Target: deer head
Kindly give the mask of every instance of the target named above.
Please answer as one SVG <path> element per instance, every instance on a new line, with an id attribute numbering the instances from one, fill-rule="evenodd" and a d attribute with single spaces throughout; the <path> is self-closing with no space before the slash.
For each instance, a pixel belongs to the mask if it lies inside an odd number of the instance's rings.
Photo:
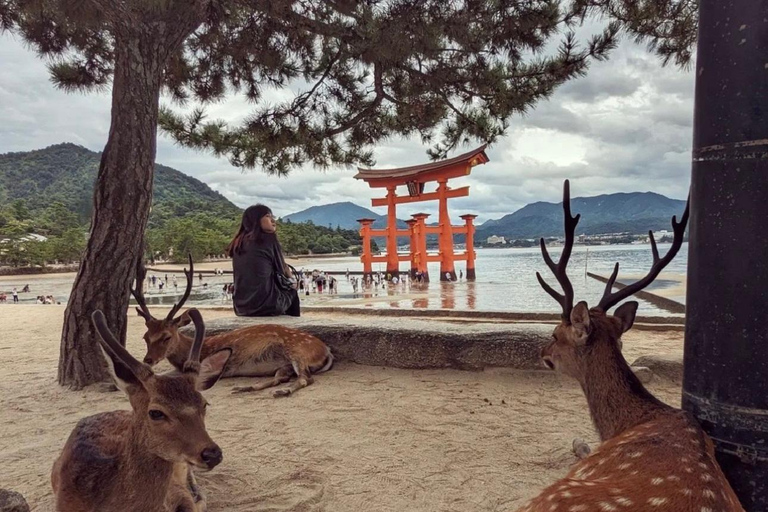
<path id="1" fill-rule="evenodd" d="M 137 269 L 136 289 L 131 289 L 132 294 L 138 303 L 137 312 L 144 319 L 147 330 L 143 337 L 147 347 L 147 352 L 143 360 L 146 364 L 153 366 L 164 359 L 169 348 L 179 341 L 179 328 L 188 324 L 192 321 L 187 311 L 176 318 L 176 315 L 188 298 L 192 288 L 194 272 L 192 258 L 190 253 L 189 258 L 189 272 L 185 267 L 184 271 L 187 280 L 185 292 L 179 302 L 175 304 L 166 317 L 162 319 L 155 318 L 148 309 L 143 293 L 143 282 L 147 273 L 143 261 L 139 261 Z"/>
<path id="2" fill-rule="evenodd" d="M 554 330 L 551 342 L 542 349 L 541 357 L 546 366 L 575 378 L 584 386 L 587 369 L 597 366 L 591 364 L 599 354 L 614 353 L 620 357 L 621 335 L 632 327 L 638 306 L 636 300 L 623 303 L 611 316 L 607 312 L 621 301 L 648 286 L 669 263 L 681 248 L 689 213 L 688 204 L 679 223 L 672 217 L 674 240 L 666 255 L 660 259 L 653 233 L 648 232 L 653 255 L 653 264 L 649 273 L 642 279 L 615 292 L 611 292 L 620 267 L 617 262 L 606 285 L 602 298 L 597 306 L 590 308 L 584 300 L 574 305 L 574 291 L 566 272 L 566 268 L 573 248 L 575 230 L 581 215 L 571 216 L 569 182 L 565 180 L 563 206 L 564 216 L 565 244 L 558 263 L 554 263 L 548 252 L 543 237 L 540 241 L 543 258 L 564 291 L 559 293 L 546 283 L 537 271 L 536 275 L 541 287 L 562 306 L 561 323 Z"/>
<path id="3" fill-rule="evenodd" d="M 207 402 L 199 392 L 213 386 L 220 376 L 231 354 L 231 349 L 224 349 L 213 354 L 200 363 L 199 358 L 205 329 L 201 315 L 195 308 L 187 312 L 196 329 L 194 342 L 182 372 L 177 375 L 156 375 L 149 365 L 137 361 L 117 340 L 108 327 L 101 311 L 94 311 L 92 318 L 108 366 L 117 386 L 127 394 L 133 411 L 133 420 L 139 442 L 151 453 L 166 461 L 174 463 L 187 463 L 202 469 L 212 469 L 222 461 L 222 451 L 209 437 L 204 422 Z"/>

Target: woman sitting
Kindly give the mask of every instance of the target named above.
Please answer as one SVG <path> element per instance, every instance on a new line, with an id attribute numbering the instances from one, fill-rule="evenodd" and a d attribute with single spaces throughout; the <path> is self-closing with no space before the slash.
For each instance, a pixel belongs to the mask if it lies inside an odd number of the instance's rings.
<path id="1" fill-rule="evenodd" d="M 293 286 L 286 286 L 288 279 L 292 279 L 290 268 L 286 265 L 276 233 L 276 222 L 269 207 L 258 204 L 245 209 L 240 228 L 227 250 L 227 254 L 233 259 L 234 285 L 233 301 L 235 313 L 239 316 L 247 316 L 300 315 L 300 303 L 294 280 Z"/>

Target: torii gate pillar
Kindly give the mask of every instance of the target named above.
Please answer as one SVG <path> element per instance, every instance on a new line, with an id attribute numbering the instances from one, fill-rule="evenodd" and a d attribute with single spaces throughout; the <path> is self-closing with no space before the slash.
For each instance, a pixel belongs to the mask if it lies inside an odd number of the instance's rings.
<path id="1" fill-rule="evenodd" d="M 375 219 L 366 218 L 357 220 L 361 224 L 360 233 L 362 240 L 361 260 L 363 264 L 363 280 L 365 281 L 367 277 L 372 276 L 372 266 L 373 258 L 371 248 L 371 226 Z"/>
<path id="2" fill-rule="evenodd" d="M 475 234 L 474 220 L 478 215 L 466 214 L 460 217 L 465 220 L 466 238 L 466 276 L 467 280 L 475 280 L 476 276 L 475 269 L 475 265 L 476 253 L 474 249 L 474 232 Z"/>

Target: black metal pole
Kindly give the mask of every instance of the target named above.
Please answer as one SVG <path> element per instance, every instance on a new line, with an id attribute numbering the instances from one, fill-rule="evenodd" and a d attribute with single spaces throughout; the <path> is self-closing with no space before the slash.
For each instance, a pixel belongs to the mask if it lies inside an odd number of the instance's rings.
<path id="1" fill-rule="evenodd" d="M 715 442 L 718 460 L 746 510 L 750 512 L 768 512 L 768 0 L 700 0 L 700 9 L 696 77 L 687 304 L 683 406 L 695 414 Z"/>

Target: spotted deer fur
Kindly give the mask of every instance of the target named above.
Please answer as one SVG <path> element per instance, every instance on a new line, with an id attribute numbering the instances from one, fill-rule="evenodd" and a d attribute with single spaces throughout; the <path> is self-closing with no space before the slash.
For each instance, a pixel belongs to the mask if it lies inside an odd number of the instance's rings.
<path id="1" fill-rule="evenodd" d="M 563 294 L 556 292 L 537 275 L 545 290 L 561 304 L 563 311 L 561 323 L 555 328 L 552 341 L 542 349 L 542 361 L 549 367 L 576 379 L 580 384 L 586 397 L 591 417 L 602 442 L 593 453 L 573 466 L 565 477 L 546 488 L 518 512 L 744 512 L 716 460 L 713 443 L 691 414 L 664 404 L 648 392 L 631 370 L 621 352 L 620 337 L 633 326 L 638 302 L 625 302 L 610 316 L 606 312 L 621 300 L 650 283 L 673 257 L 681 245 L 688 214 L 687 207 L 680 224 L 673 219 L 675 241 L 664 258 L 659 258 L 655 242 L 651 236 L 654 264 L 651 272 L 628 291 L 611 292 L 618 270 L 618 264 L 598 306 L 590 309 L 584 301 L 573 306 L 573 290 L 565 272 L 579 216 L 571 217 L 569 187 L 566 180 L 564 195 L 566 242 L 558 265 L 551 261 L 542 239 L 542 250 L 545 260 L 564 290 Z"/>
<path id="2" fill-rule="evenodd" d="M 312 375 L 329 370 L 333 363 L 333 356 L 329 348 L 319 339 L 299 330 L 279 325 L 265 324 L 246 327 L 206 338 L 202 348 L 202 356 L 224 349 L 232 349 L 232 355 L 222 377 L 272 377 L 252 386 L 236 387 L 232 390 L 239 393 L 261 390 L 288 382 L 295 376 L 296 380 L 287 387 L 277 389 L 272 393 L 276 397 L 287 396 L 314 382 Z M 184 354 L 192 343 L 192 339 L 179 332 L 179 328 L 188 322 L 184 313 L 176 324 L 150 320 L 146 322 L 147 330 L 144 337 L 147 347 L 146 363 L 154 365 L 166 358 L 174 367 L 179 368 L 183 361 Z"/>

